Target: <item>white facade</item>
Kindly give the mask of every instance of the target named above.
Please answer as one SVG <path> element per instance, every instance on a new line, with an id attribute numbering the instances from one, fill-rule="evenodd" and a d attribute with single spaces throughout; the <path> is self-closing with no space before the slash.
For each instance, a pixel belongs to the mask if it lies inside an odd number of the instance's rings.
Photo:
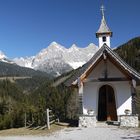
<path id="1" fill-rule="evenodd" d="M 109 47 L 110 47 L 110 36 L 108 35 L 101 35 L 97 38 L 99 38 L 99 48 L 101 48 L 102 47 L 104 43 Z M 103 37 L 106 37 L 106 41 L 103 41 Z"/>
<path id="2" fill-rule="evenodd" d="M 105 82 L 101 82 L 99 81 L 95 82 L 94 79 L 102 78 L 103 77 L 104 69 L 104 61 L 102 60 L 92 71 L 87 78 L 87 81 L 84 82 L 83 87 L 83 113 L 84 115 L 88 115 L 88 110 L 94 110 L 94 112 L 97 116 L 98 114 L 98 109 L 99 91 L 100 87 L 101 87 L 104 85 L 110 85 L 113 89 L 114 91 L 116 108 L 117 116 L 122 115 L 124 115 L 126 109 L 130 110 L 130 114 L 132 111 L 132 107 L 131 102 L 132 104 L 131 89 L 131 85 L 130 81 L 119 81 Z M 113 64 L 108 60 L 107 63 L 108 78 L 125 78 L 125 75 Z M 93 80 L 94 82 L 91 81 Z"/>
<path id="3" fill-rule="evenodd" d="M 132 110 L 131 101 L 132 100 L 131 95 L 131 88 L 129 82 L 97 82 L 95 83 L 89 82 L 84 84 L 83 97 L 83 113 L 84 115 L 88 115 L 88 110 L 94 110 L 94 112 L 97 116 L 98 114 L 98 108 L 99 92 L 99 88 L 104 85 L 111 85 L 109 86 L 113 87 L 115 95 L 116 107 L 117 111 L 117 115 L 122 115 L 126 114 L 123 112 L 127 109 L 129 109 L 131 114 Z"/>

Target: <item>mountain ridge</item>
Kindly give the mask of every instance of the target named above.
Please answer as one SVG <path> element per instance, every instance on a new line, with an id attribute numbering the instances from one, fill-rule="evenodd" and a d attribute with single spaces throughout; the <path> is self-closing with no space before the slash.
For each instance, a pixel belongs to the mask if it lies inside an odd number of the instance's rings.
<path id="1" fill-rule="evenodd" d="M 42 49 L 39 53 L 34 56 L 23 58 L 24 57 L 16 58 L 11 61 L 3 54 L 5 53 L 0 52 L 0 61 L 3 62 L 14 64 L 17 64 L 23 67 L 31 68 L 37 70 L 43 71 L 48 73 L 54 76 L 58 76 L 62 74 L 82 66 L 84 64 L 89 61 L 98 49 L 97 46 L 92 43 L 87 46 L 88 47 L 82 48 L 76 46 L 78 45 L 74 44 L 69 48 L 66 48 L 63 46 L 55 42 L 53 42 L 46 48 Z M 140 37 L 136 37 L 121 45 L 113 50 L 119 54 L 121 58 L 138 71 L 139 71 L 140 67 L 140 57 L 139 59 L 140 53 L 140 49 L 139 51 L 140 43 Z"/>
<path id="2" fill-rule="evenodd" d="M 58 76 L 73 69 L 75 69 L 81 66 L 89 60 L 94 54 L 97 50 L 98 49 L 96 45 L 92 43 L 90 43 L 87 47 L 83 48 L 79 48 L 76 44 L 73 44 L 70 48 L 66 48 L 56 42 L 52 42 L 47 48 L 42 49 L 39 53 L 34 56 L 23 58 L 24 57 L 12 59 L 17 64 L 21 66 L 28 67 L 36 70 L 40 70 L 49 73 L 54 73 L 55 76 Z"/>

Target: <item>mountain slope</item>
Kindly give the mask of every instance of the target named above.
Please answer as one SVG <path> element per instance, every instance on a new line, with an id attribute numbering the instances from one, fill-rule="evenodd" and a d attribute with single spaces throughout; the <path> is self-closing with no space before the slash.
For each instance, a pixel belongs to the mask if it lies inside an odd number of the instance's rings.
<path id="1" fill-rule="evenodd" d="M 43 72 L 34 70 L 29 68 L 21 67 L 14 62 L 9 59 L 8 58 L 1 50 L 0 53 L 0 76 L 31 76 L 29 77 L 36 76 L 46 76 L 47 74 Z"/>
<path id="2" fill-rule="evenodd" d="M 34 76 L 47 76 L 47 73 L 39 71 L 34 70 L 29 68 L 21 67 L 15 64 L 11 64 L 3 62 L 0 62 L 0 76 L 27 76 L 31 77 Z"/>
<path id="3" fill-rule="evenodd" d="M 139 72 L 140 72 L 140 37 L 137 37 L 120 46 L 114 50 L 123 60 Z"/>

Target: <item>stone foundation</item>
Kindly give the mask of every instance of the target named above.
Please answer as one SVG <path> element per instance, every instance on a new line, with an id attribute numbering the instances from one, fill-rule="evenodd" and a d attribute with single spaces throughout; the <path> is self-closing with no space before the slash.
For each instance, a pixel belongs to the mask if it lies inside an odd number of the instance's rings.
<path id="1" fill-rule="evenodd" d="M 138 127 L 139 125 L 138 116 L 136 115 L 121 115 L 120 117 L 119 115 L 120 125 L 122 127 Z"/>
<path id="2" fill-rule="evenodd" d="M 83 116 L 79 116 L 79 127 L 87 127 L 96 126 L 96 124 L 97 120 L 95 115 L 81 115 Z"/>
<path id="3" fill-rule="evenodd" d="M 120 127 L 139 127 L 138 115 L 121 115 L 119 116 L 118 117 L 118 122 L 120 125 Z M 97 122 L 96 115 L 83 115 L 79 116 L 79 127 L 95 127 Z"/>

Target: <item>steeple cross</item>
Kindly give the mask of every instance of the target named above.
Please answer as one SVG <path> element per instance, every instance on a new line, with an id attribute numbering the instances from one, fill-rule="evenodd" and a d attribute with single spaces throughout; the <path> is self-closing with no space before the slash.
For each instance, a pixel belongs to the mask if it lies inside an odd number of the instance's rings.
<path id="1" fill-rule="evenodd" d="M 101 9 L 102 15 L 104 18 L 104 13 L 105 9 L 104 5 L 102 5 L 100 11 Z"/>

